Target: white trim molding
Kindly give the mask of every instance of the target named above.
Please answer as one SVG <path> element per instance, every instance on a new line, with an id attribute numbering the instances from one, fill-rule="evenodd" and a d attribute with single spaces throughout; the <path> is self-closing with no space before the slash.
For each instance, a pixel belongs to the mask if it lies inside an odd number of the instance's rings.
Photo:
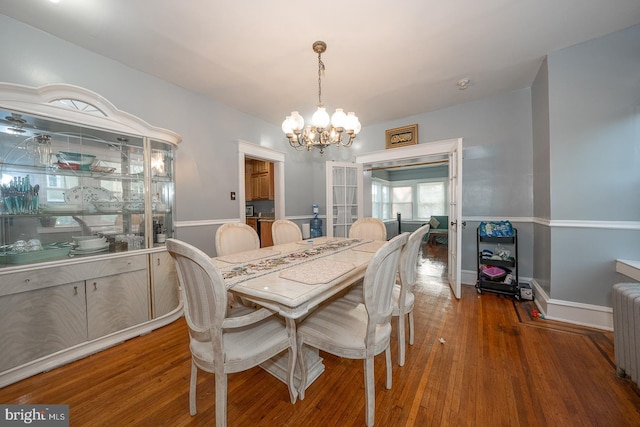
<path id="1" fill-rule="evenodd" d="M 551 299 L 544 291 L 535 280 L 529 280 L 534 290 L 536 304 L 546 319 L 560 321 L 590 327 L 609 331 L 613 331 L 613 309 L 610 307 L 601 306 L 561 300 Z"/>
<path id="2" fill-rule="evenodd" d="M 604 221 L 582 220 L 549 220 L 549 227 L 574 228 L 606 229 L 631 230 L 640 230 L 640 221 Z"/>
<path id="3" fill-rule="evenodd" d="M 534 302 L 546 319 L 559 321 L 609 331 L 613 331 L 613 311 L 611 307 L 600 306 L 569 301 L 551 299 L 533 278 L 520 278 L 520 281 L 530 283 L 534 292 L 535 297 Z M 476 278 L 476 271 L 463 270 L 462 275 L 462 283 L 468 286 L 475 286 Z"/>
<path id="4" fill-rule="evenodd" d="M 226 219 L 204 220 L 180 221 L 175 221 L 175 228 L 200 227 L 221 225 L 225 223 L 232 222 L 240 222 L 240 218 L 235 218 L 231 219 Z"/>
<path id="5" fill-rule="evenodd" d="M 632 230 L 640 230 L 640 221 L 610 221 L 588 220 L 552 220 L 544 218 L 534 217 L 495 217 L 463 216 L 463 220 L 471 222 L 493 221 L 508 220 L 517 223 L 532 223 L 553 228 L 578 228 L 601 229 Z"/>

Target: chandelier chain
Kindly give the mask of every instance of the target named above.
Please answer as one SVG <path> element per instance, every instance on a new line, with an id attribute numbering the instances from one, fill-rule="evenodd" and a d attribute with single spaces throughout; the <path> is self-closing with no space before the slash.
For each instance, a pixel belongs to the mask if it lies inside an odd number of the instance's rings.
<path id="1" fill-rule="evenodd" d="M 321 76 L 325 69 L 325 66 L 321 59 L 321 52 L 318 52 L 318 106 L 322 106 L 323 105 L 321 99 Z"/>

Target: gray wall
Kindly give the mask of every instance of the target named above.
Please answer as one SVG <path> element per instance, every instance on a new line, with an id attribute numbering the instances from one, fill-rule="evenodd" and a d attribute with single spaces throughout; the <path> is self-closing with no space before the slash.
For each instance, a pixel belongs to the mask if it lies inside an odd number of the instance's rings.
<path id="1" fill-rule="evenodd" d="M 169 129 L 180 134 L 183 139 L 176 154 L 176 220 L 181 221 L 202 221 L 238 219 L 239 202 L 230 200 L 230 191 L 238 191 L 238 153 L 236 141 L 240 139 L 281 151 L 286 152 L 285 184 L 288 196 L 285 209 L 287 215 L 309 215 L 317 192 L 313 185 L 313 178 L 307 181 L 310 161 L 306 153 L 292 150 L 285 141 L 280 128 L 158 79 L 63 41 L 0 14 L 0 39 L 12 41 L 12 59 L 0 61 L 0 81 L 35 86 L 57 83 L 73 84 L 93 91 L 106 98 L 119 109 L 138 116 L 153 125 Z M 214 235 L 217 225 L 179 228 L 177 236 L 201 248 L 211 255 L 215 254 Z"/>
<path id="2" fill-rule="evenodd" d="M 610 306 L 611 285 L 622 279 L 615 271 L 614 259 L 640 259 L 640 197 L 638 197 L 640 185 L 640 25 L 549 54 L 548 61 L 549 135 L 550 163 L 549 167 L 550 205 L 550 296 L 555 299 Z"/>
<path id="3" fill-rule="evenodd" d="M 462 203 L 463 217 L 467 219 L 467 227 L 463 230 L 461 254 L 463 270 L 477 271 L 476 250 L 476 229 L 481 219 L 488 218 L 531 218 L 533 214 L 533 189 L 531 102 L 531 90 L 527 88 L 437 111 L 371 126 L 366 126 L 358 137 L 372 151 L 385 150 L 385 130 L 409 124 L 418 123 L 420 143 L 463 137 L 463 188 Z M 529 222 L 517 222 L 519 236 L 520 274 L 531 278 L 533 272 L 533 225 Z"/>
<path id="4" fill-rule="evenodd" d="M 550 235 L 550 230 L 547 224 L 550 218 L 550 168 L 549 91 L 548 66 L 546 58 L 539 70 L 532 86 L 532 123 L 533 163 L 534 177 L 533 182 L 534 208 L 534 216 L 538 221 L 534 226 L 534 252 L 533 256 L 534 278 L 548 296 L 551 292 L 550 268 L 551 264 Z"/>
<path id="5" fill-rule="evenodd" d="M 214 222 L 238 218 L 239 202 L 230 200 L 229 191 L 238 191 L 237 139 L 241 139 L 285 152 L 286 216 L 307 217 L 316 202 L 325 213 L 325 160 L 353 161 L 356 155 L 385 149 L 385 129 L 417 123 L 421 143 L 463 137 L 463 216 L 469 219 L 463 234 L 462 269 L 476 271 L 475 238 L 477 223 L 484 218 L 514 218 L 519 231 L 521 275 L 539 278 L 553 298 L 608 306 L 610 288 L 614 278 L 612 261 L 615 257 L 640 259 L 638 232 L 553 227 L 555 220 L 639 221 L 640 148 L 638 141 L 639 27 L 550 54 L 547 67 L 543 66 L 532 88 L 522 89 L 474 102 L 371 126 L 362 118 L 364 128 L 351 149 L 330 150 L 324 155 L 291 150 L 279 127 L 260 120 L 67 43 L 0 15 L 0 37 L 11 42 L 11 58 L 0 61 L 0 81 L 36 86 L 53 83 L 68 83 L 91 89 L 112 102 L 118 108 L 136 115 L 152 124 L 179 132 L 184 139 L 177 153 L 177 221 Z M 213 240 L 216 225 L 179 228 L 178 236 L 214 255 Z M 580 257 L 574 256 L 572 242 L 580 246 Z"/>

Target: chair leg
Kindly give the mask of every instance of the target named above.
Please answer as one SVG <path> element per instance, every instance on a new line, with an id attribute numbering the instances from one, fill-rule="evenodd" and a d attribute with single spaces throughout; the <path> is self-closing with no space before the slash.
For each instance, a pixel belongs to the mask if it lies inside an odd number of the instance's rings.
<path id="1" fill-rule="evenodd" d="M 198 368 L 192 360 L 189 397 L 190 415 L 192 416 L 196 415 L 197 411 L 196 395 L 197 381 L 197 372 Z"/>
<path id="2" fill-rule="evenodd" d="M 298 390 L 298 395 L 301 401 L 304 399 L 307 379 L 307 369 L 306 362 L 304 359 L 303 347 L 304 343 L 299 335 L 297 338 L 297 351 L 298 355 L 297 357 L 297 361 L 300 371 L 300 384 Z"/>
<path id="3" fill-rule="evenodd" d="M 399 366 L 404 366 L 405 360 L 405 345 L 406 347 L 405 339 L 405 321 L 404 314 L 401 312 L 398 317 L 398 360 Z"/>
<path id="4" fill-rule="evenodd" d="M 364 360 L 365 370 L 365 395 L 366 417 L 366 423 L 367 427 L 371 427 L 374 425 L 375 413 L 375 392 L 374 369 L 374 356 L 369 356 Z"/>
<path id="5" fill-rule="evenodd" d="M 386 387 L 387 389 L 391 389 L 392 385 L 392 369 L 391 354 L 390 345 L 388 345 L 385 351 L 386 367 Z"/>
<path id="6" fill-rule="evenodd" d="M 216 419 L 216 427 L 226 427 L 227 417 L 227 375 L 223 372 L 215 372 L 215 397 L 216 401 L 215 405 Z"/>
<path id="7" fill-rule="evenodd" d="M 413 310 L 408 313 L 409 317 L 409 344 L 412 345 L 414 344 L 414 323 Z"/>

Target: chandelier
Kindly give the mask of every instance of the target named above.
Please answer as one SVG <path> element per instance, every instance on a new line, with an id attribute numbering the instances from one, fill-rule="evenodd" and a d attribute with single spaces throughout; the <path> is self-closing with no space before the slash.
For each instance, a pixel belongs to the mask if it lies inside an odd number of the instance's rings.
<path id="1" fill-rule="evenodd" d="M 361 129 L 361 125 L 356 115 L 352 112 L 345 114 L 343 109 L 338 108 L 330 118 L 322 102 L 321 95 L 321 77 L 325 67 L 320 55 L 325 52 L 327 47 L 326 43 L 322 41 L 316 41 L 311 48 L 318 54 L 318 107 L 311 120 L 311 124 L 305 127 L 303 117 L 295 110 L 282 122 L 282 129 L 289 140 L 291 146 L 296 149 L 301 150 L 305 148 L 310 152 L 314 147 L 319 149 L 321 154 L 324 153 L 325 148 L 333 144 L 337 146 L 351 146 L 354 140 Z M 343 141 L 343 132 L 347 134 L 348 140 Z"/>

